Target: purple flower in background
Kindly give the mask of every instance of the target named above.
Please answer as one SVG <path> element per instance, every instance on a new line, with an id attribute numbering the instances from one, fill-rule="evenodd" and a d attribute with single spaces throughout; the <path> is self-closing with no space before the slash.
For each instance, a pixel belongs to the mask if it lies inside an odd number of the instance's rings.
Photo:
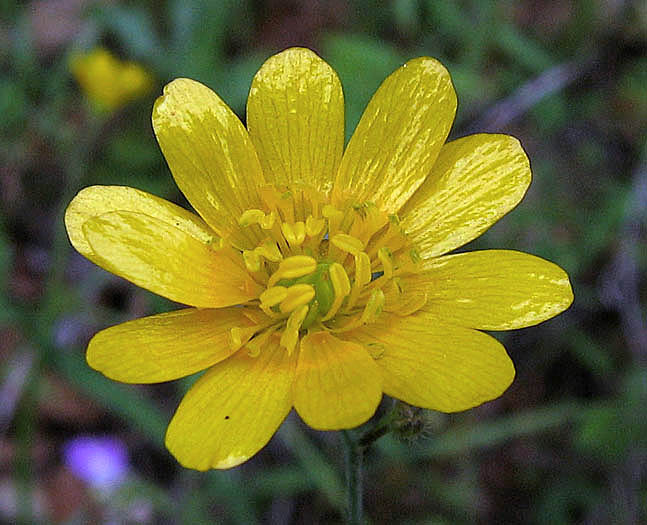
<path id="1" fill-rule="evenodd" d="M 113 489 L 124 481 L 128 473 L 129 467 L 127 450 L 125 444 L 120 439 L 113 437 L 80 436 L 69 440 L 64 447 L 64 460 L 66 465 L 74 474 L 94 488 L 100 490 Z"/>

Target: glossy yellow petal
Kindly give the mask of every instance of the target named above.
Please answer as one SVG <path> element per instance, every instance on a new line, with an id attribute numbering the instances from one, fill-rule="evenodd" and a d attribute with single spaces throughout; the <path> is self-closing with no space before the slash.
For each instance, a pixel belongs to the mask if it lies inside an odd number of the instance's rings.
<path id="1" fill-rule="evenodd" d="M 65 223 L 68 235 L 71 243 L 77 251 L 94 262 L 94 254 L 83 233 L 83 224 L 90 219 L 109 212 L 122 211 L 141 213 L 174 225 L 178 229 L 193 237 L 202 243 L 218 245 L 218 237 L 198 216 L 168 201 L 137 189 L 124 186 L 91 186 L 80 191 L 67 207 L 65 215 Z"/>
<path id="2" fill-rule="evenodd" d="M 266 348 L 262 349 L 257 357 L 250 357 L 247 349 L 242 349 L 231 357 L 215 365 L 200 378 L 183 399 L 169 426 L 166 437 L 166 446 L 183 466 L 199 470 L 231 468 L 245 461 L 255 454 L 267 443 L 289 412 L 292 404 L 291 387 L 293 382 L 296 353 L 290 355 L 278 345 L 278 337 L 273 337 Z"/>
<path id="3" fill-rule="evenodd" d="M 272 182 L 280 184 L 303 182 L 319 190 L 329 192 L 341 159 L 344 141 L 344 103 L 341 85 L 336 73 L 311 50 L 300 48 L 292 48 L 269 58 L 257 73 L 252 83 L 247 104 L 247 126 L 267 179 Z"/>
<path id="4" fill-rule="evenodd" d="M 190 308 L 134 320 L 102 330 L 91 339 L 86 356 L 88 364 L 111 379 L 129 383 L 152 383 L 173 380 L 203 370 L 228 357 L 235 351 L 231 343 L 231 328 L 246 328 L 254 324 L 245 314 L 245 308 L 233 307 L 218 309 L 200 309 Z"/>
<path id="5" fill-rule="evenodd" d="M 218 249 L 197 239 L 167 220 L 139 213 L 121 211 L 102 214 L 83 223 L 83 234 L 93 253 L 93 261 L 105 269 L 157 294 L 178 302 L 197 307 L 223 307 L 242 303 L 259 296 L 263 290 L 244 269 L 240 253 L 230 248 Z"/>
<path id="6" fill-rule="evenodd" d="M 502 345 L 489 335 L 473 330 L 442 323 L 433 317 L 420 312 L 406 317 L 385 316 L 376 323 L 345 334 L 348 339 L 374 350 L 376 357 L 376 364 L 383 372 L 385 393 L 412 405 L 444 412 L 454 412 L 468 409 L 498 397 L 504 392 L 513 380 L 515 373 L 513 365 Z M 377 346 L 381 349 L 379 353 L 375 352 Z"/>
<path id="7" fill-rule="evenodd" d="M 241 229 L 237 220 L 246 209 L 259 207 L 258 187 L 264 183 L 261 168 L 254 148 L 246 130 L 238 118 L 214 92 L 200 83 L 187 79 L 177 79 L 166 86 L 163 95 L 155 102 L 152 119 L 154 130 L 161 149 L 178 186 L 192 205 L 210 226 L 223 237 L 228 238 L 239 248 L 254 248 L 256 240 L 251 229 Z"/>
<path id="8" fill-rule="evenodd" d="M 373 201 L 385 211 L 395 214 L 427 177 L 446 139 L 453 121 L 456 109 L 456 97 L 448 71 L 437 60 L 422 57 L 410 61 L 387 78 L 370 101 L 349 143 L 343 157 L 333 191 L 333 197 L 337 203 L 349 198 L 357 202 Z"/>
<path id="9" fill-rule="evenodd" d="M 355 427 L 367 421 L 374 413 L 382 397 L 382 380 L 379 370 L 365 348 L 359 345 L 339 339 L 326 332 L 314 332 L 303 337 L 301 342 L 294 389 L 294 405 L 301 418 L 311 427 L 322 430 L 335 430 Z"/>
<path id="10" fill-rule="evenodd" d="M 429 176 L 400 212 L 403 226 L 423 257 L 431 257 L 446 253 L 476 238 L 504 215 L 516 206 L 523 197 L 531 181 L 531 173 L 528 159 L 518 140 L 511 136 L 491 134 L 478 134 L 459 139 L 444 146 Z"/>
<path id="11" fill-rule="evenodd" d="M 555 316 L 569 307 L 573 299 L 573 294 L 567 274 L 558 266 L 541 258 L 520 252 L 504 250 L 486 250 L 448 256 L 427 260 L 423 264 L 424 271 L 419 275 L 401 280 L 405 295 L 409 291 L 427 293 L 427 302 L 423 310 L 446 322 L 463 326 L 487 330 L 506 330 L 532 326 Z"/>

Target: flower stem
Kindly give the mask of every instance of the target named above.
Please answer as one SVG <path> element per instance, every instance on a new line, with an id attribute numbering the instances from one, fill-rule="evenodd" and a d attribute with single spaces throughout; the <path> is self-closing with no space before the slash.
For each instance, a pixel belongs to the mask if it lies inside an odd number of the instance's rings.
<path id="1" fill-rule="evenodd" d="M 352 525 L 360 525 L 364 523 L 363 516 L 363 502 L 362 479 L 363 458 L 365 450 L 374 442 L 395 429 L 397 425 L 395 421 L 399 412 L 398 408 L 401 403 L 394 399 L 391 403 L 390 409 L 374 426 L 357 437 L 349 429 L 341 432 L 345 448 L 345 456 L 348 524 Z"/>
<path id="2" fill-rule="evenodd" d="M 351 525 L 361 525 L 363 522 L 363 502 L 362 479 L 362 468 L 364 448 L 355 440 L 349 431 L 343 430 L 342 435 L 345 447 L 346 480 L 348 523 Z"/>

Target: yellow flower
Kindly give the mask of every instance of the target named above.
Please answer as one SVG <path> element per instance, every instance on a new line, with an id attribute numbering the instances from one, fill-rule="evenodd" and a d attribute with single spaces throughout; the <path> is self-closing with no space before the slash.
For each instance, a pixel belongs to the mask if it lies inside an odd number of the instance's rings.
<path id="1" fill-rule="evenodd" d="M 136 63 L 121 61 L 107 50 L 102 48 L 97 48 L 85 54 L 78 54 L 71 57 L 70 64 L 70 69 L 88 98 L 98 111 L 113 111 L 148 93 L 152 87 L 153 81 L 150 73 Z"/>
<path id="2" fill-rule="evenodd" d="M 137 383 L 167 381 L 206 370 L 183 399 L 168 428 L 165 444 L 182 464 L 195 469 L 228 468 L 247 460 L 266 444 L 293 406 L 308 426 L 326 430 L 356 427 L 372 417 L 384 393 L 413 405 L 446 412 L 464 410 L 500 396 L 513 380 L 514 368 L 501 343 L 479 330 L 508 330 L 537 324 L 567 309 L 573 298 L 567 274 L 553 263 L 519 252 L 497 249 L 443 256 L 478 236 L 522 200 L 531 178 L 528 160 L 517 139 L 505 135 L 475 134 L 444 144 L 455 114 L 456 98 L 447 70 L 433 58 L 414 58 L 387 78 L 373 97 L 345 151 L 342 89 L 336 73 L 311 50 L 290 48 L 267 61 L 253 79 L 247 106 L 247 129 L 215 93 L 195 81 L 180 78 L 170 83 L 154 106 L 152 121 L 156 136 L 176 182 L 199 215 L 134 188 L 94 186 L 81 191 L 67 208 L 66 225 L 72 245 L 83 255 L 109 271 L 190 308 L 132 321 L 100 331 L 90 342 L 86 356 L 90 366 L 119 381 Z"/>

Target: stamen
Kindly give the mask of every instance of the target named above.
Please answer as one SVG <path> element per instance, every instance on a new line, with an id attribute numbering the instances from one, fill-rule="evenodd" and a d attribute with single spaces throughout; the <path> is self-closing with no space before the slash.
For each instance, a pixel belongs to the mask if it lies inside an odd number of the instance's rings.
<path id="1" fill-rule="evenodd" d="M 371 280 L 371 264 L 369 256 L 366 252 L 360 252 L 355 258 L 355 276 L 352 289 L 346 307 L 345 306 L 346 311 L 350 310 L 355 304 L 363 287 L 367 285 Z"/>
<path id="2" fill-rule="evenodd" d="M 328 204 L 323 207 L 322 212 L 323 217 L 327 219 L 329 224 L 329 234 L 331 235 L 338 231 L 339 227 L 344 216 L 344 213 L 340 211 L 331 205 Z"/>
<path id="3" fill-rule="evenodd" d="M 325 220 L 320 218 L 316 218 L 311 215 L 306 218 L 305 227 L 308 237 L 314 237 L 320 234 L 324 228 L 325 224 Z"/>
<path id="4" fill-rule="evenodd" d="M 231 349 L 235 351 L 239 349 L 249 341 L 260 327 L 258 326 L 253 326 L 251 327 L 247 327 L 243 329 L 239 327 L 235 327 L 230 330 L 229 344 Z"/>
<path id="5" fill-rule="evenodd" d="M 284 347 L 288 352 L 288 354 L 291 354 L 297 344 L 299 337 L 299 331 L 304 320 L 308 312 L 308 305 L 303 305 L 292 312 L 289 317 L 280 340 L 280 345 Z"/>
<path id="6" fill-rule="evenodd" d="M 295 284 L 287 289 L 287 294 L 280 304 L 280 309 L 282 313 L 288 313 L 303 305 L 308 304 L 315 296 L 315 289 L 310 284 Z"/>
<path id="7" fill-rule="evenodd" d="M 365 324 L 371 323 L 377 319 L 381 313 L 383 309 L 385 301 L 385 297 L 383 291 L 379 288 L 372 291 L 371 295 L 361 315 L 357 316 L 347 324 L 331 329 L 332 332 L 343 332 L 360 327 Z"/>
<path id="8" fill-rule="evenodd" d="M 272 262 L 280 262 L 283 257 L 275 242 L 268 240 L 262 244 L 256 247 L 254 250 L 257 254 Z"/>
<path id="9" fill-rule="evenodd" d="M 248 250 L 244 250 L 242 255 L 246 267 L 248 271 L 255 273 L 261 271 L 262 265 L 262 261 L 259 255 L 256 251 Z"/>
<path id="10" fill-rule="evenodd" d="M 264 216 L 259 222 L 260 227 L 265 230 L 270 230 L 272 229 L 275 222 L 276 216 L 274 212 L 270 212 L 270 213 Z"/>
<path id="11" fill-rule="evenodd" d="M 360 324 L 366 324 L 374 321 L 381 313 L 383 309 L 385 301 L 384 292 L 378 288 L 372 292 L 363 312 L 360 319 Z"/>
<path id="12" fill-rule="evenodd" d="M 386 247 L 384 246 L 379 249 L 377 254 L 379 259 L 382 264 L 384 273 L 384 278 L 389 279 L 393 276 L 393 257 L 391 251 Z"/>
<path id="13" fill-rule="evenodd" d="M 403 317 L 413 314 L 425 306 L 427 302 L 428 296 L 426 292 L 421 293 L 410 293 L 403 296 L 402 301 L 398 304 L 398 308 L 393 312 L 397 315 Z"/>
<path id="14" fill-rule="evenodd" d="M 329 269 L 330 278 L 335 296 L 334 295 L 334 300 L 327 314 L 323 317 L 322 321 L 332 318 L 337 312 L 341 306 L 346 296 L 350 293 L 351 287 L 347 273 L 341 264 L 337 263 L 332 263 Z"/>
<path id="15" fill-rule="evenodd" d="M 282 213 L 283 221 L 290 222 L 295 222 L 295 214 L 293 194 L 289 189 L 281 194 L 279 199 L 277 201 L 277 205 Z"/>
<path id="16" fill-rule="evenodd" d="M 247 209 L 242 214 L 239 219 L 239 223 L 242 227 L 246 227 L 250 226 L 254 224 L 260 224 L 260 221 L 265 218 L 265 214 L 262 210 L 258 209 Z"/>
<path id="17" fill-rule="evenodd" d="M 401 275 L 409 273 L 419 273 L 421 258 L 415 249 L 413 249 L 408 252 L 401 252 L 396 255 L 393 275 Z"/>
<path id="18" fill-rule="evenodd" d="M 283 286 L 275 286 L 267 289 L 259 296 L 260 300 L 263 306 L 270 307 L 274 306 L 282 302 L 288 295 L 288 289 Z"/>
<path id="19" fill-rule="evenodd" d="M 283 259 L 279 265 L 279 267 L 276 272 L 272 274 L 268 282 L 268 287 L 273 287 L 280 279 L 291 279 L 300 277 L 311 274 L 316 270 L 317 264 L 316 260 L 312 257 L 303 255 L 297 255 Z"/>
<path id="20" fill-rule="evenodd" d="M 275 332 L 277 328 L 276 326 L 273 326 L 264 331 L 253 338 L 246 343 L 247 352 L 250 357 L 256 357 L 259 355 L 263 348 L 267 346 L 267 343 L 270 338 Z"/>
<path id="21" fill-rule="evenodd" d="M 259 209 L 248 209 L 241 214 L 239 222 L 242 227 L 252 227 L 249 233 L 257 239 L 252 250 L 234 250 L 238 265 L 267 287 L 253 308 L 261 321 L 251 328 L 232 328 L 230 335 L 232 348 L 247 347 L 250 356 L 257 356 L 271 336 L 277 337 L 281 330 L 280 345 L 291 352 L 298 346 L 300 333 L 315 327 L 335 332 L 349 330 L 376 320 L 384 309 L 399 315 L 408 315 L 423 307 L 427 301 L 426 295 L 413 290 L 403 293 L 400 276 L 419 271 L 420 256 L 408 241 L 396 215 L 388 215 L 372 202 L 355 203 L 347 200 L 336 205 L 325 204 L 328 195 L 300 182 L 283 186 L 268 185 L 258 189 L 262 199 Z M 371 354 L 377 359 L 382 349 Z"/>
<path id="22" fill-rule="evenodd" d="M 289 249 L 288 245 L 283 234 L 280 221 L 275 221 L 272 226 L 270 230 L 270 234 L 272 239 L 278 244 L 279 248 L 282 253 L 288 253 Z"/>
<path id="23" fill-rule="evenodd" d="M 372 259 L 381 247 L 388 246 L 392 253 L 395 252 L 407 244 L 407 239 L 405 233 L 400 225 L 400 221 L 397 215 L 393 214 L 388 217 L 389 221 L 388 228 L 382 232 L 380 236 L 372 241 L 368 252 Z"/>
<path id="24" fill-rule="evenodd" d="M 369 242 L 370 238 L 386 224 L 388 219 L 377 207 L 374 203 L 368 202 L 361 205 L 357 205 L 353 207 L 357 215 L 348 233 L 353 236 L 361 240 L 366 244 Z"/>
<path id="25" fill-rule="evenodd" d="M 290 246 L 292 248 L 300 246 L 305 240 L 306 233 L 305 224 L 301 221 L 299 221 L 294 224 L 291 224 L 287 222 L 282 223 L 281 228 L 283 235 Z"/>
<path id="26" fill-rule="evenodd" d="M 251 322 L 257 325 L 261 326 L 265 326 L 268 324 L 268 320 L 265 315 L 254 308 L 243 308 L 242 312 L 243 316 Z"/>
<path id="27" fill-rule="evenodd" d="M 279 196 L 276 188 L 271 185 L 260 187 L 259 194 L 264 203 L 266 204 L 267 208 L 273 211 L 278 209 Z"/>
<path id="28" fill-rule="evenodd" d="M 353 255 L 357 255 L 364 250 L 364 243 L 360 240 L 354 237 L 347 234 L 340 233 L 334 235 L 331 239 L 332 244 L 343 251 L 349 253 Z"/>

